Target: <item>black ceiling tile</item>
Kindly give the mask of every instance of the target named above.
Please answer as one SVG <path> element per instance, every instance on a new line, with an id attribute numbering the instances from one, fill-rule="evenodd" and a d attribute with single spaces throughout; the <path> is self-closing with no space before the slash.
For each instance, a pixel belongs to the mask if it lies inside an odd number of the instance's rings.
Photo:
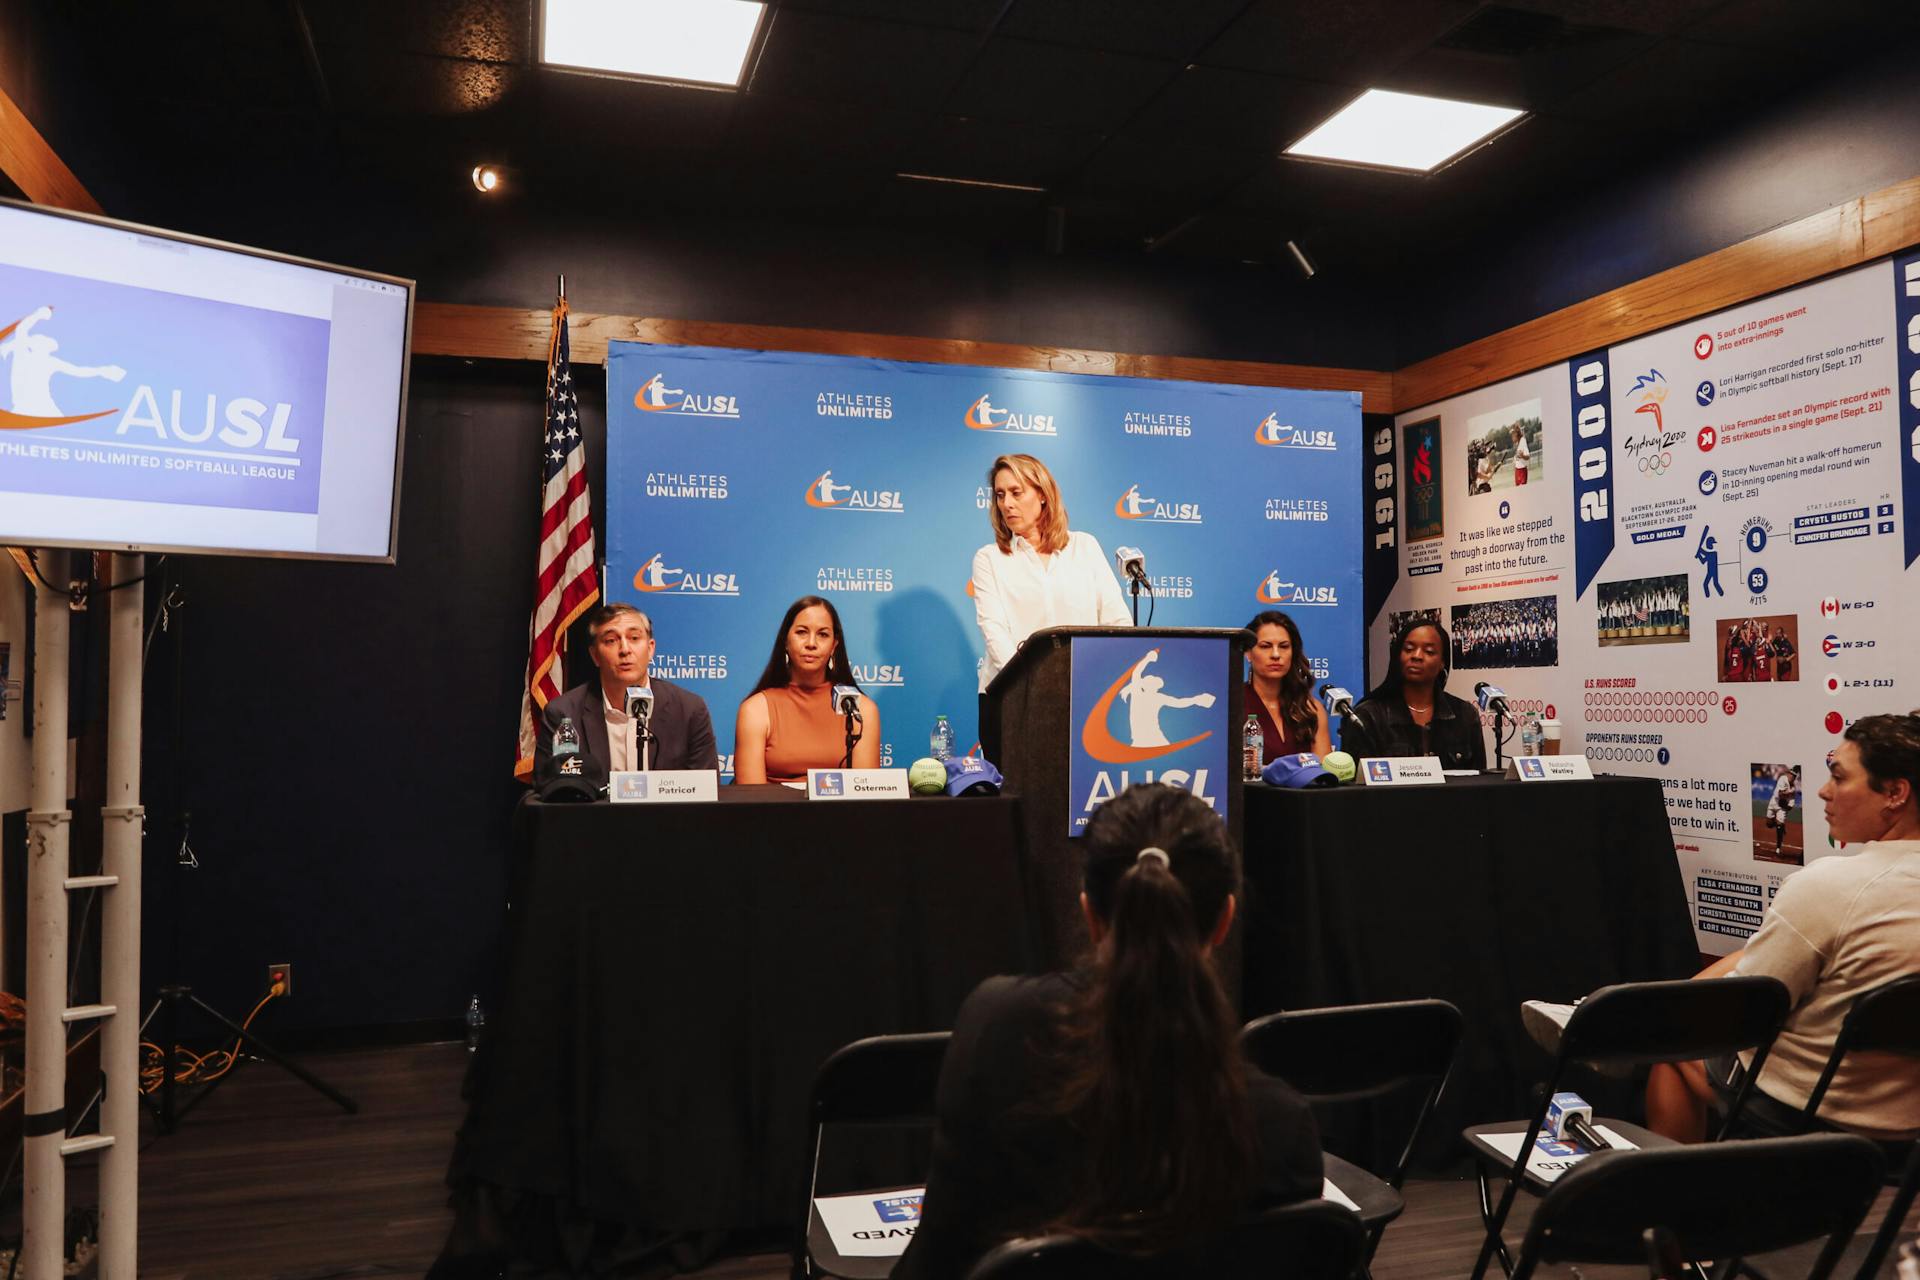
<path id="1" fill-rule="evenodd" d="M 998 34 L 1026 39 L 1182 61 L 1200 50 L 1246 5 L 1244 0 L 1096 0 L 1015 0 Z"/>
<path id="2" fill-rule="evenodd" d="M 539 103 L 532 122 L 537 136 L 558 147 L 594 146 L 609 138 L 630 138 L 648 150 L 684 152 L 718 146 L 742 95 L 730 92 L 546 69 L 537 73 L 532 98 Z"/>
<path id="3" fill-rule="evenodd" d="M 927 130 L 931 118 L 918 112 L 884 111 L 850 105 L 775 98 L 755 93 L 742 98 L 723 149 L 729 166 L 775 166 L 798 173 L 817 169 L 822 180 L 849 169 L 892 172 L 894 163 L 905 148 Z"/>
<path id="4" fill-rule="evenodd" d="M 1266 161 L 1266 157 L 1217 149 L 1176 135 L 1148 134 L 1135 131 L 1109 139 L 1074 178 L 1068 191 L 1124 197 L 1151 195 L 1173 198 L 1196 209 L 1222 198 Z"/>
<path id="5" fill-rule="evenodd" d="M 1861 39 L 1877 43 L 1896 37 L 1920 34 L 1920 6 L 1900 0 L 1770 0 L 1734 0 L 1686 27 L 1681 33 L 1691 39 L 1748 47 L 1760 47 L 1791 51 L 1840 49 L 1858 57 Z"/>
<path id="6" fill-rule="evenodd" d="M 986 47 L 946 106 L 951 114 L 1006 120 L 1043 122 L 1070 129 L 1112 129 L 1159 91 L 1178 68 L 1178 63 L 996 37 Z"/>
<path id="7" fill-rule="evenodd" d="M 976 38 L 955 30 L 785 10 L 776 16 L 751 85 L 752 91 L 789 97 L 896 108 L 935 108 L 966 67 L 977 46 Z"/>
<path id="8" fill-rule="evenodd" d="M 984 35 L 1008 0 L 784 0 L 780 7 L 785 10 L 831 13 L 961 30 Z"/>
<path id="9" fill-rule="evenodd" d="M 487 61 L 532 63 L 535 0 L 309 0 L 301 6 L 316 41 L 372 49 L 381 49 Z M 249 7 L 272 10 L 280 6 L 254 5 Z"/>
<path id="10" fill-rule="evenodd" d="M 1727 0 L 1500 0 L 1498 7 L 1554 16 L 1569 24 L 1659 35 L 1672 34 L 1725 4 Z"/>
<path id="11" fill-rule="evenodd" d="M 1210 64 L 1313 79 L 1335 84 L 1363 87 L 1435 40 L 1473 11 L 1476 0 L 1428 0 L 1416 7 L 1401 0 L 1340 0 L 1336 3 L 1301 3 L 1296 0 L 1259 0 L 1196 60 Z"/>
<path id="12" fill-rule="evenodd" d="M 1800 50 L 1747 48 L 1677 39 L 1662 42 L 1647 53 L 1556 104 L 1553 113 L 1607 128 L 1610 133 L 1629 137 L 1645 131 L 1664 131 L 1672 135 L 1698 135 L 1731 110 L 1776 100 L 1780 83 L 1808 69 Z"/>
<path id="13" fill-rule="evenodd" d="M 1215 147 L 1275 152 L 1299 137 L 1350 100 L 1350 91 L 1318 82 L 1293 80 L 1232 69 L 1193 64 L 1175 77 L 1165 92 L 1150 101 L 1137 116 L 1134 125 L 1148 131 L 1200 138 Z"/>
<path id="14" fill-rule="evenodd" d="M 1609 28 L 1570 27 L 1561 29 L 1552 39 L 1515 56 L 1496 56 L 1437 45 L 1418 54 L 1379 82 L 1381 87 L 1434 96 L 1459 98 L 1533 110 L 1551 109 L 1556 103 L 1581 92 L 1600 78 L 1645 54 L 1660 43 L 1659 37 Z"/>
<path id="15" fill-rule="evenodd" d="M 533 84 L 538 73 L 527 67 L 381 49 L 349 50 L 327 45 L 322 50 L 330 98 L 335 111 L 384 117 L 460 115 L 484 112 L 503 105 Z"/>
<path id="16" fill-rule="evenodd" d="M 1106 135 L 1088 130 L 1068 130 L 969 117 L 943 117 L 933 123 L 903 154 L 899 163 L 905 171 L 988 181 L 1053 187 L 1083 164 L 1103 142 Z"/>

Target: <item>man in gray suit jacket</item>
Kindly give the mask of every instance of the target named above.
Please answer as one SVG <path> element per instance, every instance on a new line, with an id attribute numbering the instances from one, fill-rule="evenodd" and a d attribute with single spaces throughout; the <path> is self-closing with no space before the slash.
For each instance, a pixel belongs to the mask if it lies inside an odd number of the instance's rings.
<path id="1" fill-rule="evenodd" d="M 605 786 L 612 771 L 647 768 L 717 770 L 718 756 L 709 711 L 702 697 L 660 678 L 649 678 L 648 669 L 656 647 L 650 617 L 630 605 L 617 603 L 598 608 L 589 616 L 590 655 L 598 671 L 598 679 L 567 691 L 543 708 L 544 729 L 536 737 L 534 784 L 540 787 L 553 777 L 552 736 L 564 718 L 571 718 L 582 745 L 583 778 L 595 786 Z M 647 742 L 641 743 L 635 722 L 626 714 L 627 688 L 649 687 L 655 695 Z"/>

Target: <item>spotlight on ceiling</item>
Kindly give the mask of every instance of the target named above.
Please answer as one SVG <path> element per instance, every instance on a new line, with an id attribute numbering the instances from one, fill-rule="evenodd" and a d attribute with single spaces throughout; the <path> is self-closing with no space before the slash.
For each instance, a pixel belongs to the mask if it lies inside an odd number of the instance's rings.
<path id="1" fill-rule="evenodd" d="M 474 166 L 471 175 L 471 181 L 476 190 L 484 194 L 491 194 L 499 188 L 503 179 L 502 171 L 496 166 L 488 164 Z"/>

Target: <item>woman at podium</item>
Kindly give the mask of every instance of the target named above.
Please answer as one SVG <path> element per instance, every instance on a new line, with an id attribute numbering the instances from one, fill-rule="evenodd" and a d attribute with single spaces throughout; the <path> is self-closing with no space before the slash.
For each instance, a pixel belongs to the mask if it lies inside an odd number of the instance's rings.
<path id="1" fill-rule="evenodd" d="M 1343 723 L 1341 748 L 1356 757 L 1405 756 L 1438 756 L 1447 769 L 1484 769 L 1487 760 L 1480 716 L 1473 705 L 1445 692 L 1449 651 L 1447 634 L 1438 623 L 1416 615 L 1397 628 L 1389 650 L 1392 656 L 1385 679 L 1360 701 Z"/>
<path id="2" fill-rule="evenodd" d="M 1127 626 L 1131 622 L 1120 588 L 1100 542 L 1085 532 L 1070 532 L 1058 485 L 1046 465 L 1032 455 L 1018 454 L 996 457 L 987 477 L 992 494 L 989 512 L 994 541 L 975 553 L 970 587 L 986 649 L 980 682 L 982 691 L 1031 633 L 1052 626 Z"/>
<path id="3" fill-rule="evenodd" d="M 1304 651 L 1297 625 L 1285 612 L 1269 610 L 1257 614 L 1246 626 L 1255 636 L 1255 643 L 1248 653 L 1248 676 L 1243 704 L 1258 720 L 1263 737 L 1263 766 L 1279 756 L 1309 752 L 1322 757 L 1333 751 L 1326 708 L 1312 694 L 1312 670 Z"/>
<path id="4" fill-rule="evenodd" d="M 881 724 L 876 705 L 857 688 L 837 612 L 829 601 L 817 596 L 803 596 L 787 608 L 768 662 L 751 694 L 741 703 L 736 720 L 734 782 L 743 784 L 803 782 L 809 768 L 830 769 L 846 765 L 849 718 L 840 705 L 843 691 L 854 699 L 857 710 L 850 727 L 859 734 L 850 758 L 852 768 L 880 767 Z"/>

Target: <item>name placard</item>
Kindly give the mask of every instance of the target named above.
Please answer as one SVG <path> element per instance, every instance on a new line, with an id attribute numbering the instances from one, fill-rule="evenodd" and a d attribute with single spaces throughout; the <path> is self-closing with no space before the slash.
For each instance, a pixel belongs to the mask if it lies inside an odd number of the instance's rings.
<path id="1" fill-rule="evenodd" d="M 878 769 L 809 769 L 807 776 L 807 796 L 815 800 L 851 800 L 897 798 L 911 798 L 907 769 L 900 768 Z"/>
<path id="2" fill-rule="evenodd" d="M 1579 779 L 1590 780 L 1594 777 L 1588 758 L 1583 754 L 1553 756 L 1523 756 L 1510 759 L 1504 776 L 1527 782 Z"/>
<path id="3" fill-rule="evenodd" d="M 616 803 L 681 803 L 718 801 L 718 773 L 711 770 L 652 770 L 648 771 L 616 771 L 610 775 L 609 798 Z"/>
<path id="4" fill-rule="evenodd" d="M 1361 759 L 1356 779 L 1368 786 L 1396 786 L 1445 784 L 1444 766 L 1438 756 L 1419 757 L 1378 757 Z"/>

